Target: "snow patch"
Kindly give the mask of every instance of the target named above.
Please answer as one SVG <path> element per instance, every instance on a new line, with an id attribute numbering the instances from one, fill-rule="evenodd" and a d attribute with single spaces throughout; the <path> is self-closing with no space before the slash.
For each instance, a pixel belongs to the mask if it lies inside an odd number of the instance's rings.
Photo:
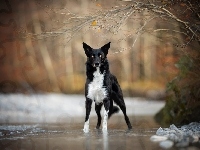
<path id="1" fill-rule="evenodd" d="M 174 144 L 174 142 L 169 140 L 166 140 L 161 142 L 160 141 L 159 146 L 165 149 L 167 149 L 171 148 Z"/>
<path id="2" fill-rule="evenodd" d="M 161 147 L 164 148 L 168 148 L 172 147 L 173 144 L 169 142 L 169 140 L 174 143 L 174 142 L 176 143 L 176 147 L 185 147 L 189 146 L 190 143 L 198 142 L 200 138 L 200 123 L 194 122 L 187 125 L 181 126 L 183 127 L 178 128 L 173 124 L 168 128 L 161 128 L 161 127 L 156 131 L 156 135 L 152 136 L 150 139 L 151 141 L 158 142 L 162 141 L 160 144 Z"/>
<path id="3" fill-rule="evenodd" d="M 30 95 L 18 94 L 0 94 L 0 123 L 48 123 L 69 122 L 73 122 L 75 118 L 81 117 L 80 122 L 84 122 L 85 112 L 85 95 L 72 95 L 58 94 L 52 93 L 50 94 L 34 94 Z M 153 116 L 164 106 L 164 102 L 149 100 L 138 98 L 133 98 L 125 97 L 125 101 L 127 109 L 127 115 L 144 115 Z M 90 116 L 96 116 L 96 112 L 92 108 Z M 123 116 L 122 110 L 117 115 Z"/>

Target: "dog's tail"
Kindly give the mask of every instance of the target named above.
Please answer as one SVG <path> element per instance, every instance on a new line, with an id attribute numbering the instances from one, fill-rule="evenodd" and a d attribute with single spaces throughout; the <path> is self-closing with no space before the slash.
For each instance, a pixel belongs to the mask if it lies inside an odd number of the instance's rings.
<path id="1" fill-rule="evenodd" d="M 118 113 L 119 112 L 119 108 L 117 106 L 113 106 L 112 112 L 109 114 L 108 118 L 110 118 L 114 113 Z"/>

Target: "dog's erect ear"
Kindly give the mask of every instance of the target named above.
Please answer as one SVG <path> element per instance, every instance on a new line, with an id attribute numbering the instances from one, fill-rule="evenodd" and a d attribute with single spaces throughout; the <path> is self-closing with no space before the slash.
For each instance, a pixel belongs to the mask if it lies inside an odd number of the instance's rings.
<path id="1" fill-rule="evenodd" d="M 110 48 L 110 43 L 112 42 L 110 42 L 101 47 L 101 49 L 105 55 L 105 57 L 108 53 L 108 49 Z"/>
<path id="2" fill-rule="evenodd" d="M 91 53 L 92 49 L 90 46 L 83 42 L 83 46 L 86 56 L 89 57 Z"/>

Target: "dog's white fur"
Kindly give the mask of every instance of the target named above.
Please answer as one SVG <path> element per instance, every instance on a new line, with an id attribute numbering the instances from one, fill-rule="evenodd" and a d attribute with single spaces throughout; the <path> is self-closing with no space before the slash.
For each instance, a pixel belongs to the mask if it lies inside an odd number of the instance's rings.
<path id="1" fill-rule="evenodd" d="M 88 89 L 88 93 L 87 97 L 95 101 L 96 104 L 102 103 L 103 102 L 103 98 L 104 100 L 107 96 L 107 93 L 106 88 L 103 87 L 104 76 L 104 72 L 102 75 L 100 72 L 99 67 L 95 68 L 97 69 L 93 74 L 94 77 L 92 82 L 89 84 Z"/>

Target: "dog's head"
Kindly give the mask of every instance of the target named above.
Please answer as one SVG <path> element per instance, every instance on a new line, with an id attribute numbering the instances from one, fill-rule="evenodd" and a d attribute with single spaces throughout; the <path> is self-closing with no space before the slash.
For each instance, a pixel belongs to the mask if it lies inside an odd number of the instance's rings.
<path id="1" fill-rule="evenodd" d="M 90 46 L 83 42 L 83 47 L 85 51 L 85 53 L 88 58 L 89 63 L 94 67 L 99 67 L 105 62 L 106 58 L 107 58 L 108 50 L 110 47 L 110 42 L 106 44 L 100 48 L 98 49 L 94 49 L 90 47 Z"/>

